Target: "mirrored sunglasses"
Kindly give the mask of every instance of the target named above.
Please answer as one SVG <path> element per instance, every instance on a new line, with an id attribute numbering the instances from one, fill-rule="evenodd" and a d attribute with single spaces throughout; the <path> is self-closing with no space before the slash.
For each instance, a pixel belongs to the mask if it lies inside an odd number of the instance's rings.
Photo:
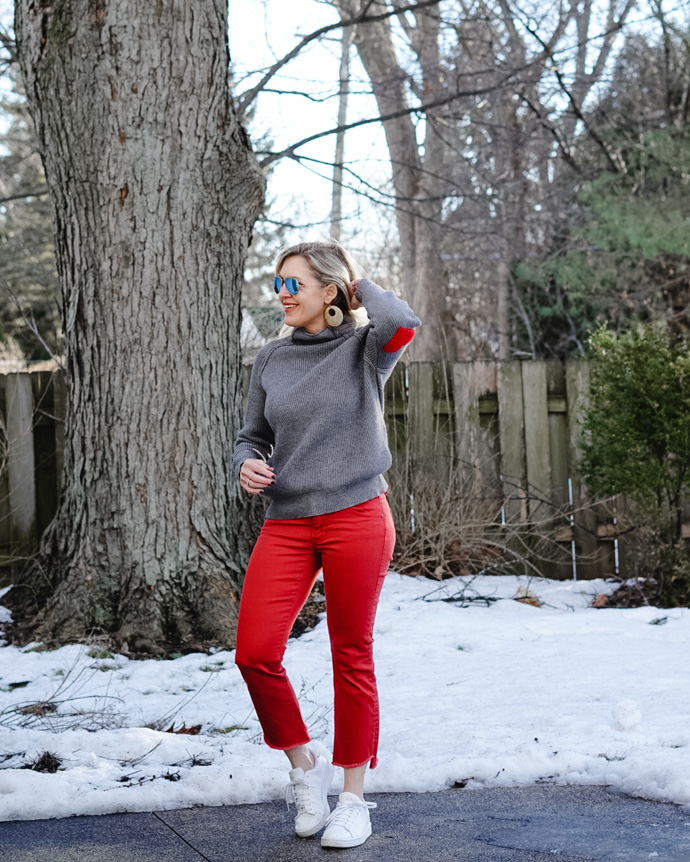
<path id="1" fill-rule="evenodd" d="M 288 291 L 292 295 L 298 294 L 299 286 L 297 279 L 293 277 L 281 278 L 279 275 L 274 278 L 274 289 L 277 295 L 280 291 L 283 283 L 284 283 Z"/>

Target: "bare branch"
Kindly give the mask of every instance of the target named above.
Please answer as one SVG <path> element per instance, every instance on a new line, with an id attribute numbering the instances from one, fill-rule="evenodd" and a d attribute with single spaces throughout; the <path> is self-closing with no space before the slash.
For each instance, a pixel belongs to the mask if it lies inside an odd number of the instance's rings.
<path id="1" fill-rule="evenodd" d="M 581 170 L 574 158 L 567 142 L 563 137 L 558 128 L 549 122 L 540 104 L 534 104 L 524 92 L 522 98 L 524 102 L 534 114 L 539 121 L 540 125 L 552 134 L 567 164 L 577 173 L 581 173 Z"/>
<path id="2" fill-rule="evenodd" d="M 31 314 L 31 321 L 27 316 L 20 299 L 11 286 L 5 279 L 2 279 L 5 289 L 11 296 L 15 302 L 27 326 L 32 332 L 47 352 L 63 373 L 65 372 L 65 368 L 60 358 L 54 354 L 49 345 L 45 342 L 38 329 L 33 312 Z"/>
<path id="3" fill-rule="evenodd" d="M 299 96 L 316 103 L 324 103 L 332 99 L 337 97 L 338 93 L 333 93 L 323 96 L 314 96 L 304 91 L 294 90 L 285 90 L 274 88 L 264 88 L 261 92 L 271 93 L 281 95 L 288 95 Z"/>
<path id="4" fill-rule="evenodd" d="M 507 0 L 498 0 L 503 13 L 503 20 L 508 32 L 508 40 L 512 50 L 523 59 L 526 55 L 524 43 L 517 30 L 514 19 L 514 15 Z"/>
<path id="5" fill-rule="evenodd" d="M 575 80 L 579 82 L 585 79 L 586 58 L 589 29 L 591 19 L 592 7 L 592 0 L 584 0 L 582 10 L 577 13 L 576 20 L 576 24 L 578 40 L 578 48 L 575 65 Z M 610 23 L 611 11 L 611 7 L 616 0 L 610 0 L 608 16 L 608 20 Z M 577 8 L 577 0 L 571 0 L 571 9 Z"/>
<path id="6" fill-rule="evenodd" d="M 284 66 L 297 56 L 304 47 L 328 32 L 345 27 L 359 24 L 384 20 L 407 11 L 413 11 L 419 8 L 425 8 L 438 5 L 441 0 L 420 0 L 420 2 L 374 15 L 369 15 L 368 10 L 374 0 L 368 0 L 363 12 L 356 16 L 322 27 L 306 36 L 289 52 L 268 70 L 261 80 L 253 87 L 240 96 L 237 102 L 238 115 L 243 116 L 249 106 L 263 89 L 270 79 Z"/>
<path id="7" fill-rule="evenodd" d="M 294 157 L 295 150 L 315 140 L 365 125 L 382 122 L 413 114 L 423 114 L 437 107 L 445 105 L 462 98 L 483 95 L 501 88 L 505 83 L 514 78 L 522 72 L 525 68 L 520 68 L 511 71 L 487 86 L 468 90 L 460 90 L 440 98 L 416 106 L 410 107 L 374 117 L 361 120 L 311 135 L 276 153 L 265 153 L 258 151 L 258 155 L 267 155 L 260 164 L 264 167 L 283 157 Z"/>
<path id="8" fill-rule="evenodd" d="M 465 224 L 458 226 L 442 220 L 439 216 L 431 216 L 418 212 L 414 205 L 420 198 L 401 198 L 394 193 L 375 186 L 370 183 L 348 166 L 344 166 L 344 171 L 360 184 L 356 186 L 343 180 L 340 185 L 375 204 L 393 212 L 412 215 L 424 222 L 441 227 L 449 233 L 464 237 L 472 237 L 480 235 L 485 239 L 488 235 L 486 226 L 482 224 Z M 331 168 L 332 162 L 305 156 L 293 156 L 294 160 L 306 170 L 323 179 L 330 179 L 330 177 L 312 167 L 308 163 Z M 268 218 L 263 218 L 266 222 L 291 227 L 309 227 L 329 224 L 329 218 L 306 225 L 295 225 L 289 222 L 275 222 Z M 478 200 L 484 195 L 463 193 L 463 197 Z M 433 198 L 421 198 L 426 201 Z"/>
<path id="9" fill-rule="evenodd" d="M 417 55 L 419 55 L 418 44 L 418 27 L 412 25 L 406 17 L 405 14 L 405 8 L 401 7 L 398 2 L 391 2 L 394 8 L 400 24 L 402 27 L 409 41 L 411 47 Z"/>
<path id="10" fill-rule="evenodd" d="M 401 69 L 404 81 L 408 86 L 411 92 L 420 102 L 423 101 L 424 95 L 424 87 L 417 82 L 412 74 L 408 73 Z"/>
<path id="11" fill-rule="evenodd" d="M 559 21 L 554 31 L 549 39 L 547 40 L 545 50 L 550 56 L 551 54 L 563 35 L 571 19 L 572 13 L 572 6 L 570 12 L 564 15 L 562 9 L 562 2 L 559 5 Z"/>
<path id="12" fill-rule="evenodd" d="M 342 180 L 341 184 L 343 188 L 347 189 L 377 205 L 392 211 L 413 215 L 423 221 L 443 228 L 450 233 L 465 236 L 473 236 L 479 233 L 483 236 L 487 235 L 485 227 L 481 226 L 476 228 L 460 227 L 441 221 L 438 217 L 430 216 L 417 212 L 413 205 L 420 199 L 414 198 L 401 198 L 391 192 L 386 191 L 371 184 L 352 169 L 345 166 L 344 171 L 352 176 L 360 185 L 356 186 Z M 330 179 L 325 175 L 307 163 L 330 167 L 333 163 L 306 156 L 294 156 L 295 161 L 306 170 L 323 179 Z M 314 225 L 328 224 L 330 220 L 326 219 L 320 222 L 315 222 Z M 362 186 L 370 191 L 362 191 Z M 270 223 L 271 219 L 264 219 Z M 430 200 L 429 197 L 421 200 Z"/>
<path id="13" fill-rule="evenodd" d="M 0 204 L 6 203 L 11 201 L 25 199 L 31 197 L 39 197 L 49 193 L 48 187 L 47 188 L 39 189 L 16 194 L 8 197 L 0 198 Z"/>
<path id="14" fill-rule="evenodd" d="M 562 4 L 559 4 L 559 17 L 557 25 L 549 38 L 544 40 L 539 39 L 543 50 L 536 56 L 530 59 L 536 69 L 541 62 L 548 57 L 552 57 L 552 53 L 565 31 L 572 18 L 573 10 L 572 3 L 567 14 L 563 14 Z M 519 54 L 521 62 L 527 62 L 525 45 L 515 25 L 515 15 L 508 0 L 499 0 L 503 14 L 503 19 L 509 33 L 509 42 L 515 52 Z M 528 32 L 532 33 L 531 28 L 522 22 Z"/>
<path id="15" fill-rule="evenodd" d="M 615 37 L 622 28 L 628 15 L 634 4 L 635 0 L 627 0 L 626 4 L 617 21 L 614 20 L 615 0 L 610 0 L 609 12 L 606 31 L 603 45 L 592 70 L 587 77 L 588 85 L 589 83 L 588 91 L 594 83 L 598 81 L 609 55 Z"/>
<path id="16" fill-rule="evenodd" d="M 610 147 L 590 125 L 582 112 L 581 104 L 595 81 L 590 79 L 592 75 L 586 77 L 586 86 L 578 99 L 573 92 L 573 88 L 568 87 L 563 76 L 556 63 L 553 52 L 549 50 L 549 56 L 553 62 L 552 70 L 563 92 L 568 98 L 574 116 L 583 123 L 584 127 L 604 154 L 612 172 L 619 173 L 620 167 L 612 156 Z M 614 23 L 612 29 L 604 33 L 605 44 L 596 63 L 598 63 L 605 49 L 607 57 L 614 37 L 622 27 L 625 19 L 635 0 L 629 0 L 618 21 Z M 533 37 L 541 43 L 546 51 L 547 45 L 534 28 L 528 28 Z M 584 42 L 580 42 L 580 47 Z"/>
<path id="17" fill-rule="evenodd" d="M 14 40 L 4 28 L 0 27 L 0 42 L 7 51 L 9 55 L 9 62 L 10 64 L 19 62 L 18 61 L 16 40 Z"/>
<path id="18" fill-rule="evenodd" d="M 561 88 L 568 98 L 574 114 L 583 124 L 585 128 L 592 138 L 602 151 L 613 173 L 620 173 L 620 167 L 612 156 L 610 147 L 590 125 L 581 110 L 580 106 L 571 91 L 566 84 L 562 75 L 558 69 L 554 68 L 554 73 L 558 81 Z"/>

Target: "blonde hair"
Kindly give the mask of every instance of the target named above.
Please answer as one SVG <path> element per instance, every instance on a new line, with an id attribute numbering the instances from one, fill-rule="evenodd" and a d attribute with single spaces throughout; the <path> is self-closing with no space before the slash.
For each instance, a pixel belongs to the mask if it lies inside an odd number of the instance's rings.
<path id="1" fill-rule="evenodd" d="M 295 244 L 282 249 L 278 254 L 274 271 L 279 274 L 284 262 L 292 256 L 301 256 L 306 260 L 315 277 L 323 287 L 332 283 L 338 288 L 337 296 L 332 304 L 338 306 L 347 320 L 348 316 L 354 323 L 358 322 L 350 306 L 349 286 L 352 281 L 363 277 L 364 273 L 361 267 L 344 247 L 337 240 L 330 239 Z"/>

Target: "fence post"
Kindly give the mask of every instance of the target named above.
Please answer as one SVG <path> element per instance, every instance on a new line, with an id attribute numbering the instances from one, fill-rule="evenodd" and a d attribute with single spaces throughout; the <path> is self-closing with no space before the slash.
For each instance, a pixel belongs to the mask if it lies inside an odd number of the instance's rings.
<path id="1" fill-rule="evenodd" d="M 32 426 L 33 404 L 31 380 L 28 372 L 9 373 L 6 382 L 6 422 L 8 442 L 8 488 L 11 550 L 13 574 L 22 570 L 24 563 L 23 558 L 33 553 L 37 547 L 36 524 L 35 467 Z"/>
<path id="2" fill-rule="evenodd" d="M 568 411 L 568 463 L 573 492 L 573 502 L 574 538 L 576 546 L 576 566 L 578 576 L 588 579 L 602 577 L 605 572 L 611 574 L 613 562 L 613 543 L 600 543 L 597 534 L 597 515 L 591 507 L 584 481 L 580 478 L 579 467 L 582 451 L 581 445 L 582 423 L 589 401 L 589 367 L 586 362 L 579 360 L 569 360 L 565 365 L 566 392 Z"/>
<path id="3" fill-rule="evenodd" d="M 571 578 L 573 573 L 572 541 L 573 535 L 569 518 L 568 473 L 568 460 L 567 405 L 563 362 L 556 360 L 548 360 L 546 366 L 547 398 L 551 492 L 550 499 L 553 506 L 553 516 L 551 540 L 554 548 L 553 557 L 546 566 L 550 577 L 561 579 Z"/>
<path id="4" fill-rule="evenodd" d="M 525 419 L 523 399 L 522 366 L 520 362 L 501 362 L 497 369 L 498 417 L 501 459 L 501 477 L 505 506 L 506 523 L 526 523 L 528 515 L 527 510 L 525 452 Z"/>
<path id="5" fill-rule="evenodd" d="M 409 387 L 408 406 L 408 432 L 410 444 L 409 452 L 412 464 L 412 489 L 416 484 L 418 476 L 428 475 L 434 464 L 435 426 L 433 410 L 433 362 L 414 361 L 409 363 L 408 372 Z"/>
<path id="6" fill-rule="evenodd" d="M 499 477 L 498 434 L 496 390 L 496 376 L 497 366 L 495 362 L 479 360 L 472 362 L 458 362 L 453 365 L 453 386 L 455 410 L 455 421 L 461 493 L 468 498 L 490 501 L 499 516 L 502 497 Z"/>
<path id="7" fill-rule="evenodd" d="M 32 370 L 29 375 L 33 397 L 33 438 L 35 470 L 36 520 L 36 533 L 39 538 L 53 519 L 57 510 L 60 484 L 57 472 L 58 460 L 56 431 L 61 422 L 55 415 L 55 389 L 54 382 L 58 371 Z M 60 462 L 64 454 L 64 439 L 60 456 Z"/>
<path id="8" fill-rule="evenodd" d="M 528 360 L 522 363 L 523 394 L 525 421 L 525 445 L 529 513 L 532 524 L 548 516 L 551 488 L 551 472 L 549 458 L 548 407 L 547 400 L 546 366 L 543 361 Z"/>
<path id="9" fill-rule="evenodd" d="M 400 362 L 394 369 L 392 374 L 386 383 L 384 393 L 384 408 L 388 439 L 393 462 L 386 476 L 389 486 L 388 501 L 396 516 L 396 526 L 399 532 L 408 532 L 411 528 L 411 507 L 410 496 L 411 484 L 410 469 L 409 412 L 407 379 L 408 367 L 405 362 Z"/>
<path id="10" fill-rule="evenodd" d="M 64 462 L 65 440 L 65 428 L 67 404 L 67 391 L 65 375 L 61 368 L 57 368 L 52 373 L 53 401 L 53 407 L 55 419 L 55 465 L 57 484 L 57 497 L 59 502 L 62 487 L 62 475 Z"/>

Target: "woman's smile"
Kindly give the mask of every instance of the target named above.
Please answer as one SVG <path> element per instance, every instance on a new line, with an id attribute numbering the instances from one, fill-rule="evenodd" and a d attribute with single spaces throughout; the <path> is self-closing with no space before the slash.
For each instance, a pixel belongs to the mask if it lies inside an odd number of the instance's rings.
<path id="1" fill-rule="evenodd" d="M 296 328 L 301 327 L 312 333 L 318 333 L 325 328 L 324 310 L 330 298 L 327 287 L 322 286 L 319 282 L 308 261 L 300 255 L 294 255 L 285 259 L 279 273 L 282 278 L 294 278 L 299 286 L 299 301 L 289 291 L 284 283 L 278 294 L 285 316 L 285 320 L 288 325 Z M 335 285 L 330 285 L 331 291 L 336 291 Z M 286 321 L 289 316 L 291 321 Z"/>

